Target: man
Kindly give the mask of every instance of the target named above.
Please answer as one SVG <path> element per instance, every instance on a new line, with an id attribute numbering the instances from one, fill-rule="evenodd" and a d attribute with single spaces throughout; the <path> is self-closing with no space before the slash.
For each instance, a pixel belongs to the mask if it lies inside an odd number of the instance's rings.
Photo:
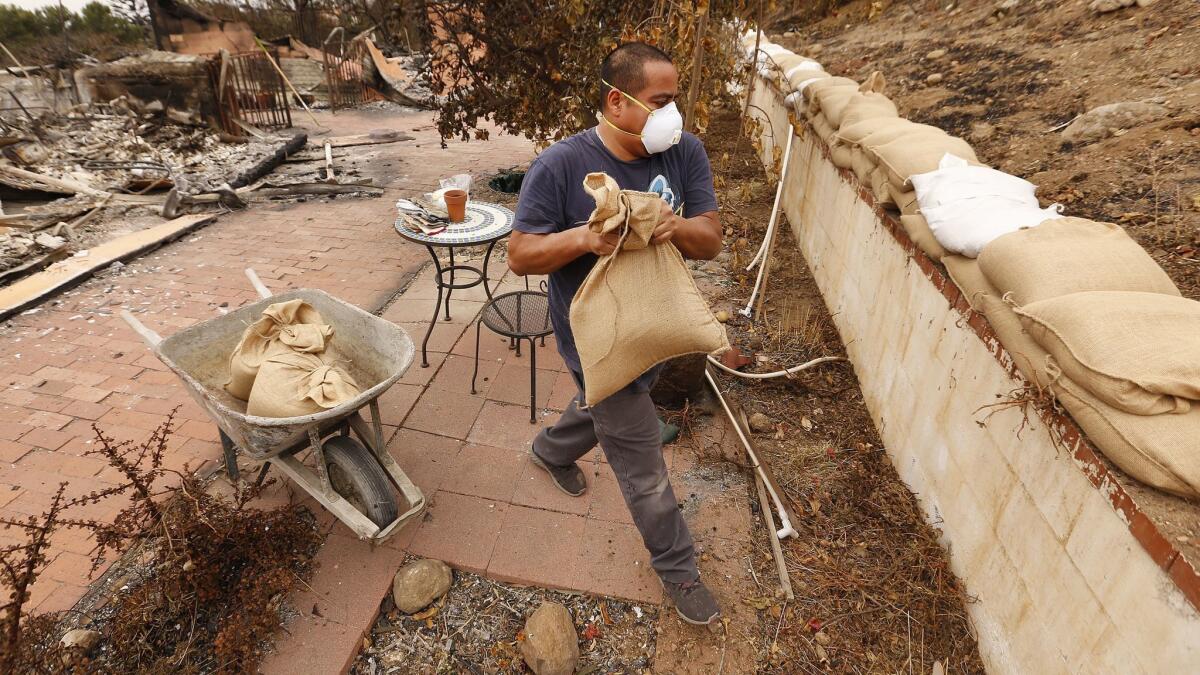
<path id="1" fill-rule="evenodd" d="M 699 578 L 693 542 L 669 482 L 663 457 L 658 417 L 648 392 L 660 369 L 655 367 L 612 396 L 584 410 L 582 369 L 569 322 L 571 300 L 599 257 L 613 253 L 618 237 L 600 235 L 585 227 L 595 203 L 581 185 L 588 172 L 606 172 L 623 189 L 655 192 L 663 197 L 661 223 L 653 233 L 652 244 L 676 246 L 686 258 L 712 259 L 721 251 L 721 229 L 708 158 L 700 140 L 681 131 L 683 125 L 674 100 L 678 97 L 678 72 L 665 52 L 644 43 L 629 43 L 615 49 L 601 64 L 601 108 L 596 126 L 551 146 L 533 162 L 524 179 L 509 247 L 509 266 L 517 275 L 548 274 L 551 317 L 560 352 L 580 390 L 555 426 L 543 430 L 534 440 L 531 461 L 546 470 L 556 487 L 571 496 L 581 496 L 588 488 L 577 461 L 598 443 L 604 451 L 665 590 L 682 618 L 694 624 L 709 624 L 720 614 L 717 602 Z"/>

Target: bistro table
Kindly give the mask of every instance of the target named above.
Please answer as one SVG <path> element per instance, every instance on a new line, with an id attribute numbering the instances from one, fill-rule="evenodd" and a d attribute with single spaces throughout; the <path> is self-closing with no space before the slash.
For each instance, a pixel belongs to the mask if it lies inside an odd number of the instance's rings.
<path id="1" fill-rule="evenodd" d="M 488 284 L 488 267 L 491 255 L 496 243 L 511 233 L 514 216 L 511 210 L 498 204 L 478 201 L 467 201 L 465 221 L 458 223 L 449 223 L 443 231 L 432 234 L 424 233 L 416 223 L 417 216 L 401 212 L 394 225 L 398 234 L 406 240 L 425 246 L 432 258 L 436 269 L 435 280 L 438 292 L 432 319 L 422 342 L 422 367 L 428 367 L 427 346 L 442 306 L 443 290 L 445 297 L 445 320 L 450 321 L 450 298 L 453 290 L 469 288 L 483 284 L 488 300 L 492 301 L 492 290 Z M 455 263 L 455 249 L 473 247 L 487 245 L 481 269 L 474 266 Z M 437 248 L 449 249 L 449 265 L 443 265 L 437 254 Z M 471 279 L 464 281 L 455 279 L 456 272 L 468 275 Z"/>

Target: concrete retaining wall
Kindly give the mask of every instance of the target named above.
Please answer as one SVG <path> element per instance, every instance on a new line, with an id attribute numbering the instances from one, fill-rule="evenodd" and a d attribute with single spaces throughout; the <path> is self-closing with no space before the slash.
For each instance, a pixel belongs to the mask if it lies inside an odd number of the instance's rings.
<path id="1" fill-rule="evenodd" d="M 822 141 L 808 128 L 794 142 L 783 208 L 854 364 L 867 405 L 900 476 L 918 497 L 929 521 L 941 529 L 953 568 L 976 601 L 968 604 L 985 664 L 995 673 L 1200 673 L 1200 616 L 1186 584 L 1173 580 L 1175 558 L 1161 560 L 1136 531 L 1151 525 L 1142 514 L 1120 507 L 1115 482 L 1096 476 L 1092 451 L 1069 421 L 1056 430 L 1063 440 L 1057 448 L 1049 429 L 1032 409 L 1030 424 L 1021 429 L 1024 416 L 1015 408 L 997 410 L 981 425 L 998 396 L 1020 387 L 1009 360 L 980 315 L 973 315 L 945 273 L 916 249 L 896 222 L 878 208 L 852 174 L 834 166 Z M 751 114 L 764 121 L 763 158 L 766 163 L 791 129 L 782 95 L 766 80 L 757 81 L 751 97 Z"/>

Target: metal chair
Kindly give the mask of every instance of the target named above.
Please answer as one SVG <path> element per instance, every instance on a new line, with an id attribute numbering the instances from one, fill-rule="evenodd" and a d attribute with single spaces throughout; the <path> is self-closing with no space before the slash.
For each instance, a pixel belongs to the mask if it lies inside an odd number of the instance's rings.
<path id="1" fill-rule="evenodd" d="M 509 292 L 494 297 L 485 306 L 476 323 L 476 343 L 471 393 L 475 394 L 478 371 L 481 328 L 484 324 L 492 331 L 509 339 L 519 358 L 521 340 L 529 340 L 530 370 L 530 424 L 536 424 L 536 342 L 539 338 L 545 345 L 545 337 L 553 332 L 549 315 L 549 305 L 545 282 L 542 282 L 540 291 L 529 290 L 528 278 L 526 280 L 526 290 Z"/>

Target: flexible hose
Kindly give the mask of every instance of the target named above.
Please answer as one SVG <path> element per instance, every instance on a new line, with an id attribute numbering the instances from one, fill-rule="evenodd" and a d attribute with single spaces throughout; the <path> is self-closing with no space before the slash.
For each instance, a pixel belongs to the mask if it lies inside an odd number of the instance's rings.
<path id="1" fill-rule="evenodd" d="M 786 376 L 803 371 L 820 364 L 829 362 L 848 361 L 848 359 L 841 357 L 821 357 L 799 365 L 782 370 L 769 373 L 744 373 L 728 367 L 710 355 L 708 361 L 723 371 L 746 379 L 760 380 Z"/>

